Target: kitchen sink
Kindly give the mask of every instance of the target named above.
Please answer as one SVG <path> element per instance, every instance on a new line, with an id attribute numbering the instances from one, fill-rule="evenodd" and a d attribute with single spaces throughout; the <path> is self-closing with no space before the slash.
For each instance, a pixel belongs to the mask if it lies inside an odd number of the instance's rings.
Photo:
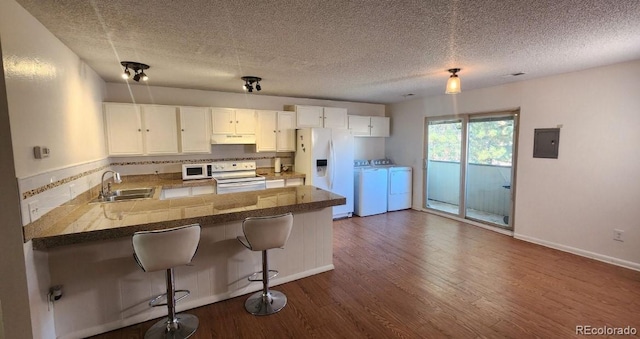
<path id="1" fill-rule="evenodd" d="M 124 201 L 138 199 L 147 199 L 153 197 L 154 191 L 155 193 L 155 188 L 137 188 L 133 189 L 122 189 L 113 191 L 111 195 L 107 197 L 99 197 L 91 201 L 93 202 L 111 202 Z"/>

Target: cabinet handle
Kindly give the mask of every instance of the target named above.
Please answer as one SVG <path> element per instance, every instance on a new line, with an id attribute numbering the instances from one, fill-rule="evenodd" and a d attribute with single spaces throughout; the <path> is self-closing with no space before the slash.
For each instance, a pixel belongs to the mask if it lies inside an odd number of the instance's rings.
<path id="1" fill-rule="evenodd" d="M 276 133 L 276 130 L 272 131 L 275 133 Z"/>
<path id="2" fill-rule="evenodd" d="M 182 129 L 180 130 L 183 132 L 186 130 Z"/>
<path id="3" fill-rule="evenodd" d="M 238 122 L 240 121 L 236 121 L 236 124 L 240 123 Z"/>
<path id="4" fill-rule="evenodd" d="M 229 123 L 233 123 L 233 121 L 229 121 Z"/>
<path id="5" fill-rule="evenodd" d="M 148 129 L 145 130 L 148 132 L 150 132 L 150 130 Z"/>
<path id="6" fill-rule="evenodd" d="M 138 129 L 138 132 L 141 132 L 141 129 Z"/>

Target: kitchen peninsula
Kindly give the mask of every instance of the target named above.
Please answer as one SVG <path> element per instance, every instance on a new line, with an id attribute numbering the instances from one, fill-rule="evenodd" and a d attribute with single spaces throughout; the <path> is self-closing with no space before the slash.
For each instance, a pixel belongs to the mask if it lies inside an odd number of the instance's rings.
<path id="1" fill-rule="evenodd" d="M 177 304 L 178 312 L 256 291 L 262 287 L 260 282 L 248 282 L 246 278 L 261 268 L 261 253 L 246 250 L 235 238 L 242 233 L 242 220 L 247 217 L 279 214 L 289 212 L 294 213 L 294 225 L 285 249 L 270 251 L 270 265 L 281 274 L 271 282 L 273 286 L 333 269 L 332 207 L 345 203 L 345 197 L 311 186 L 297 186 L 228 194 L 208 194 L 172 199 L 160 200 L 162 188 L 175 188 L 180 185 L 205 185 L 211 182 L 181 182 L 174 180 L 162 180 L 155 182 L 129 182 L 125 181 L 123 186 L 113 188 L 156 187 L 153 198 L 120 202 L 92 203 L 85 201 L 61 206 L 25 228 L 25 239 L 33 241 L 34 248 L 48 257 L 49 274 L 53 285 L 63 285 L 64 296 L 55 303 L 55 325 L 58 338 L 85 337 L 163 316 L 166 310 L 159 308 L 150 308 L 147 303 L 154 296 L 164 292 L 164 272 L 145 273 L 136 264 L 132 256 L 131 235 L 138 230 L 161 229 L 198 222 L 202 227 L 201 240 L 192 265 L 176 268 L 176 288 L 191 290 L 191 295 Z"/>

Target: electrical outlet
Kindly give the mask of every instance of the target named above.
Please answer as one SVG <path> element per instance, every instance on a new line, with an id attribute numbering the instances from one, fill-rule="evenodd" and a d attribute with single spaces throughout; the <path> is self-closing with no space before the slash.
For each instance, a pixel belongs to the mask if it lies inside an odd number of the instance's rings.
<path id="1" fill-rule="evenodd" d="M 614 229 L 613 232 L 613 240 L 622 242 L 624 241 L 623 237 L 624 233 L 624 230 L 616 229 Z"/>
<path id="2" fill-rule="evenodd" d="M 70 184 L 69 187 L 70 196 L 70 200 L 74 199 L 77 195 L 77 193 L 76 189 L 75 184 Z"/>
<path id="3" fill-rule="evenodd" d="M 40 216 L 39 210 L 39 206 L 38 201 L 33 201 L 29 203 L 28 204 L 29 214 L 31 222 L 33 222 L 37 220 Z"/>

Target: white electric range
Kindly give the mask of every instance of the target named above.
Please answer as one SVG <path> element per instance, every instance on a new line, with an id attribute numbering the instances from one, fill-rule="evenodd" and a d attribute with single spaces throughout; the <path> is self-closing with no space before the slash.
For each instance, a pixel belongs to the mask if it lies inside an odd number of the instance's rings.
<path id="1" fill-rule="evenodd" d="M 216 193 L 221 194 L 238 192 L 242 192 L 266 189 L 266 179 L 256 174 L 256 161 L 221 161 L 211 163 L 212 167 L 212 177 L 215 181 Z"/>

